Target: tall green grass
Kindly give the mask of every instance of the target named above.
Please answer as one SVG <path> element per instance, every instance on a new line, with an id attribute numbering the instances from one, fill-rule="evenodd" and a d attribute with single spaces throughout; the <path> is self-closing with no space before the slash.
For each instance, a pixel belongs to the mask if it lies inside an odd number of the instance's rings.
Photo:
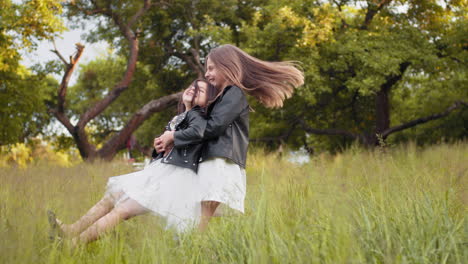
<path id="1" fill-rule="evenodd" d="M 148 215 L 135 218 L 120 225 L 116 231 L 89 245 L 72 250 L 66 244 L 50 243 L 47 238 L 48 226 L 45 211 L 50 207 L 64 220 L 71 223 L 101 198 L 107 178 L 132 171 L 128 165 L 117 163 L 81 164 L 71 168 L 61 168 L 46 164 L 31 166 L 26 169 L 2 169 L 0 176 L 0 263 L 432 263 L 468 263 L 467 183 L 468 171 L 468 143 L 440 145 L 419 149 L 413 144 L 391 148 L 385 152 L 354 148 L 338 155 L 321 155 L 312 157 L 309 163 L 301 165 L 290 163 L 287 159 L 257 151 L 249 153 L 247 173 L 248 189 L 245 214 L 214 218 L 207 232 L 203 233 L 194 232 L 181 236 L 178 242 L 174 240 L 174 233 L 162 229 L 158 218 Z"/>

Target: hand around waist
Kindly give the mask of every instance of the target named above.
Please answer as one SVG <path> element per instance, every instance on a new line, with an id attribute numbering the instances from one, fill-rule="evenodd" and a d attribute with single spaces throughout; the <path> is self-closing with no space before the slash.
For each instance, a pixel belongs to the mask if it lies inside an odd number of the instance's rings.
<path id="1" fill-rule="evenodd" d="M 171 150 L 174 146 L 174 131 L 167 131 L 159 137 L 155 138 L 154 141 L 154 146 L 157 152 L 160 153 L 165 152 L 164 156 L 166 156 Z"/>

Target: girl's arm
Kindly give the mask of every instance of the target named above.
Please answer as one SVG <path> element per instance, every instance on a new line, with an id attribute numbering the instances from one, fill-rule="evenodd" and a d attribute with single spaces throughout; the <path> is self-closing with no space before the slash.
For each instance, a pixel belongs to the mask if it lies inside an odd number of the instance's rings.
<path id="1" fill-rule="evenodd" d="M 178 130 L 173 133 L 173 140 L 175 148 L 182 148 L 188 145 L 201 142 L 203 138 L 204 132 L 207 124 L 207 120 L 203 117 L 199 109 L 197 109 L 188 113 L 188 127 L 184 129 Z"/>
<path id="2" fill-rule="evenodd" d="M 249 106 L 246 98 L 241 89 L 236 86 L 233 86 L 225 92 L 220 99 L 214 106 L 206 122 L 206 126 L 202 137 L 197 133 L 192 135 L 184 133 L 171 132 L 167 132 L 161 136 L 162 143 L 157 146 L 157 148 L 163 149 L 170 144 L 178 141 L 179 147 L 191 144 L 196 144 L 209 139 L 218 137 L 224 133 L 226 129 L 233 121 L 239 117 L 242 112 Z"/>
<path id="3" fill-rule="evenodd" d="M 228 126 L 237 119 L 246 108 L 248 108 L 248 103 L 246 98 L 244 94 L 240 88 L 236 86 L 232 86 L 231 88 L 227 90 L 220 100 L 213 108 L 209 116 L 203 138 L 203 140 L 211 139 L 219 136 L 223 134 Z"/>

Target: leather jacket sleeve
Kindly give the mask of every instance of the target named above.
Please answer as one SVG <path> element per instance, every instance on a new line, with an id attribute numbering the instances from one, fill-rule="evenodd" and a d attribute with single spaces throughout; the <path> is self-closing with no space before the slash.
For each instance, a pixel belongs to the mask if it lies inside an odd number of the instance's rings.
<path id="1" fill-rule="evenodd" d="M 178 130 L 174 132 L 174 148 L 182 148 L 188 145 L 201 142 L 202 141 L 207 122 L 205 118 L 204 118 L 201 113 L 199 109 L 188 112 L 187 118 L 188 126 L 184 129 Z"/>
<path id="2" fill-rule="evenodd" d="M 207 123 L 203 138 L 204 140 L 218 137 L 223 134 L 229 125 L 230 124 L 239 117 L 242 112 L 248 105 L 246 98 L 241 89 L 236 86 L 232 86 L 231 88 L 227 90 L 218 103 L 217 101 L 210 113 Z"/>

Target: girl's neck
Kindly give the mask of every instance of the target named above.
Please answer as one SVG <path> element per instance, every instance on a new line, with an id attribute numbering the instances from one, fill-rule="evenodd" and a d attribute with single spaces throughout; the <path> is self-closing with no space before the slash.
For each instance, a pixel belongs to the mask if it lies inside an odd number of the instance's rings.
<path id="1" fill-rule="evenodd" d="M 193 108 L 191 104 L 185 103 L 184 103 L 186 110 L 187 111 L 191 110 Z"/>
<path id="2" fill-rule="evenodd" d="M 229 86 L 233 86 L 236 85 L 230 82 L 227 82 L 227 81 L 222 85 L 221 90 L 223 90 Z"/>

